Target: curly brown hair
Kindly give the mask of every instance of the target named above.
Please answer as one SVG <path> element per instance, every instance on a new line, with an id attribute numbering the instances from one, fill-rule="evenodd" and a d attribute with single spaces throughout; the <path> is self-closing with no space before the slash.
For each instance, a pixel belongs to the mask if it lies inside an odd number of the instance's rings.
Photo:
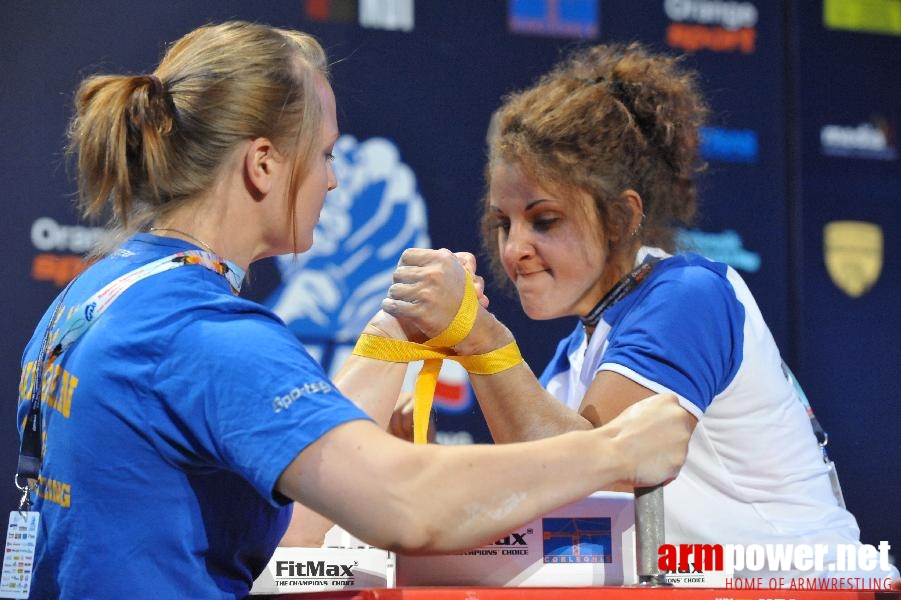
<path id="1" fill-rule="evenodd" d="M 704 166 L 699 156 L 699 130 L 707 115 L 707 106 L 698 89 L 697 73 L 682 67 L 682 57 L 651 53 L 639 43 L 594 46 L 574 52 L 528 88 L 508 95 L 494 115 L 488 138 L 487 178 L 494 165 L 515 164 L 543 187 L 585 191 L 594 199 L 594 206 L 607 238 L 621 246 L 638 241 L 673 251 L 676 227 L 691 225 L 696 215 L 697 205 L 694 175 Z M 488 203 L 489 189 L 483 202 L 482 241 L 495 275 L 505 279 L 495 238 L 491 234 L 491 221 Z M 637 240 L 627 235 L 631 216 L 621 193 L 632 188 L 642 197 L 645 215 Z"/>

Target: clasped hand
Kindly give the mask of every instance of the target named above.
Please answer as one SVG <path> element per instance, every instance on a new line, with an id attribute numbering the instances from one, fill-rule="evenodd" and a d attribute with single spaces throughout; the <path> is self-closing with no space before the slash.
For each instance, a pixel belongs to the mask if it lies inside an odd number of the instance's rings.
<path id="1" fill-rule="evenodd" d="M 484 292 L 484 279 L 476 274 L 476 261 L 473 254 L 466 252 L 453 253 L 446 249 L 435 250 L 431 249 L 411 248 L 403 253 L 393 276 L 393 283 L 381 305 L 382 310 L 399 321 L 408 339 L 412 341 L 422 341 L 433 338 L 446 329 L 456 315 L 463 298 L 466 281 L 466 270 L 472 275 L 479 303 L 484 310 L 490 302 Z"/>

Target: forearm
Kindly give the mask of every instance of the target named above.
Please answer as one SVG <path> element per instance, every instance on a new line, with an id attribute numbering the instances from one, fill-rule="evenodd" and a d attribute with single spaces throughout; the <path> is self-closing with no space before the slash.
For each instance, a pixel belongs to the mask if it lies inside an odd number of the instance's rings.
<path id="1" fill-rule="evenodd" d="M 460 550 L 493 540 L 552 509 L 619 482 L 643 488 L 673 479 L 685 459 L 691 429 L 674 394 L 659 394 L 630 407 L 616 419 L 602 427 L 514 445 L 477 445 L 463 446 L 413 445 L 394 438 L 366 420 L 354 421 L 335 427 L 301 452 L 280 475 L 277 490 L 333 520 L 360 539 L 377 546 L 409 553 L 439 553 Z"/>
<path id="2" fill-rule="evenodd" d="M 382 429 L 386 429 L 398 399 L 408 366 L 408 363 L 397 363 L 350 355 L 334 379 L 334 382 L 345 396 L 351 400 L 372 418 Z"/>
<path id="3" fill-rule="evenodd" d="M 455 551 L 491 541 L 541 514 L 591 493 L 601 487 L 630 475 L 627 466 L 619 459 L 610 436 L 593 432 L 581 432 L 516 446 L 416 446 L 383 435 L 370 425 L 352 422 L 328 434 L 330 443 L 316 443 L 298 457 L 298 464 L 288 468 L 283 485 L 304 497 L 299 499 L 336 521 L 354 535 L 374 545 L 403 552 L 428 554 Z M 295 469 L 299 479 L 292 484 L 291 469 Z M 372 510 L 362 509 L 363 503 L 371 504 Z M 604 457 L 599 461 L 584 457 Z"/>
<path id="4" fill-rule="evenodd" d="M 590 437 L 584 433 L 575 433 L 567 436 L 518 446 L 495 447 L 489 456 L 485 452 L 486 446 L 467 446 L 450 448 L 453 452 L 427 458 L 422 466 L 422 475 L 410 492 L 412 497 L 424 497 L 428 512 L 416 511 L 422 527 L 431 527 L 430 533 L 414 551 L 424 553 L 442 553 L 489 543 L 529 521 L 562 505 L 587 496 L 600 488 L 624 477 L 609 440 Z M 434 530 L 434 523 L 459 523 L 451 532 Z M 604 457 L 600 460 L 583 460 L 585 456 Z M 477 495 L 472 492 L 477 488 L 485 492 Z"/>
<path id="5" fill-rule="evenodd" d="M 292 517 L 287 530 L 280 541 L 278 546 L 289 547 L 321 547 L 324 543 L 325 535 L 334 526 L 334 522 L 299 503 L 294 503 Z"/>
<path id="6" fill-rule="evenodd" d="M 494 375 L 470 375 L 470 381 L 493 438 L 496 443 L 506 443 L 539 439 L 571 431 L 592 429 L 592 423 L 560 402 L 542 387 L 526 363 L 522 364 Z"/>
<path id="7" fill-rule="evenodd" d="M 394 363 L 350 355 L 334 379 L 334 382 L 345 396 L 351 400 L 374 420 L 380 428 L 387 429 L 394 410 L 407 368 L 407 363 Z M 332 520 L 299 503 L 295 503 L 291 521 L 279 545 L 290 547 L 322 547 L 325 535 L 335 524 Z"/>
<path id="8" fill-rule="evenodd" d="M 593 424 L 561 403 L 543 388 L 527 364 L 523 362 L 516 366 L 492 375 L 470 375 L 470 381 L 495 442 L 504 443 L 539 439 L 571 431 L 591 429 Z M 454 349 L 459 353 L 467 355 L 488 353 L 513 341 L 513 337 L 507 328 L 490 313 L 482 309 L 469 336 Z"/>

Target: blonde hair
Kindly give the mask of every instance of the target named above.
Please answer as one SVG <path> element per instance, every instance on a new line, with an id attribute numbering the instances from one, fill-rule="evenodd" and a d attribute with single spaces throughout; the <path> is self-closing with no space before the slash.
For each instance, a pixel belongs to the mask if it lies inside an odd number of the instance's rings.
<path id="1" fill-rule="evenodd" d="M 322 124 L 322 109 L 314 87 L 316 75 L 329 77 L 325 54 L 318 41 L 305 33 L 246 22 L 235 21 L 199 27 L 172 44 L 152 75 L 99 75 L 84 80 L 76 93 L 75 112 L 68 129 L 69 153 L 77 158 L 78 204 L 83 216 L 90 219 L 106 217 L 110 227 L 120 237 L 139 230 L 193 196 L 210 188 L 229 152 L 242 141 L 266 136 L 284 153 L 295 158 L 289 191 L 295 195 L 303 178 Z"/>
<path id="2" fill-rule="evenodd" d="M 492 119 L 488 140 L 487 176 L 493 166 L 504 163 L 517 165 L 543 187 L 588 192 L 608 239 L 618 243 L 615 251 L 636 241 L 629 234 L 629 212 L 623 202 L 622 192 L 632 188 L 642 196 L 645 214 L 644 222 L 638 233 L 641 241 L 672 250 L 676 226 L 692 224 L 697 208 L 694 174 L 704 166 L 699 157 L 699 129 L 707 116 L 707 107 L 697 87 L 696 73 L 681 69 L 680 58 L 650 53 L 638 43 L 601 45 L 574 52 L 528 89 L 508 95 Z M 486 193 L 482 223 L 483 244 L 496 274 L 503 276 L 495 237 L 491 235 L 491 216 Z"/>

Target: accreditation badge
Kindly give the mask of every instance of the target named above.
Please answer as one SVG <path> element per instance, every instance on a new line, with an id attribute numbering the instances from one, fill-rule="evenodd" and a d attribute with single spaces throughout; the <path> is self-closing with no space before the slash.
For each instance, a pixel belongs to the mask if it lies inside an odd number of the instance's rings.
<path id="1" fill-rule="evenodd" d="M 6 539 L 5 552 L 2 568 L 2 578 L 0 578 L 0 594 L 3 598 L 24 599 L 28 598 L 29 594 L 35 555 L 36 542 L 40 513 L 35 511 L 16 511 L 11 511 Z"/>

